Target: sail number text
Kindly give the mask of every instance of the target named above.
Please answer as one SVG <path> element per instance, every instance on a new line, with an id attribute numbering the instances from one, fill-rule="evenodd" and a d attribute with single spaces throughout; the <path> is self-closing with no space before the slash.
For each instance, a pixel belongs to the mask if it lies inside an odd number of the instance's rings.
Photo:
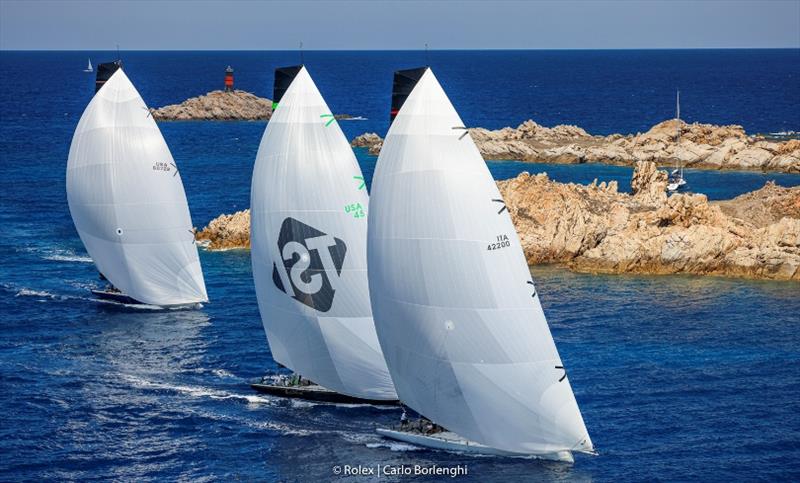
<path id="1" fill-rule="evenodd" d="M 487 249 L 490 251 L 504 248 L 510 246 L 510 241 L 507 235 L 502 234 L 496 236 L 495 242 L 488 244 Z"/>
<path id="2" fill-rule="evenodd" d="M 352 203 L 345 206 L 345 213 L 350 214 L 355 218 L 365 218 L 366 214 L 361 204 L 357 202 L 356 203 Z"/>
<path id="3" fill-rule="evenodd" d="M 151 168 L 155 171 L 162 171 L 167 172 L 171 171 L 171 168 L 170 163 L 164 162 L 155 162 Z"/>

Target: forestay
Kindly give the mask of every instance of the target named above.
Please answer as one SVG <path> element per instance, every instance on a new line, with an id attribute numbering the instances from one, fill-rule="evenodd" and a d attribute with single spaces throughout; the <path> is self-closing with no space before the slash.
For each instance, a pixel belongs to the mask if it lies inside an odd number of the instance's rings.
<path id="1" fill-rule="evenodd" d="M 118 68 L 104 84 L 98 80 L 99 89 L 85 110 L 76 129 L 70 149 L 67 168 L 67 198 L 74 223 L 82 241 L 100 272 L 122 292 L 143 303 L 164 306 L 182 305 L 207 301 L 206 289 L 194 239 L 193 227 L 180 174 L 169 150 L 145 103 L 122 69 Z"/>
<path id="2" fill-rule="evenodd" d="M 285 366 L 327 388 L 350 396 L 373 399 L 397 399 L 376 335 L 370 307 L 366 265 L 366 242 L 368 198 L 363 176 L 350 146 L 306 69 L 300 68 L 272 115 L 258 150 L 251 190 L 251 255 L 259 307 L 273 358 Z"/>
<path id="3" fill-rule="evenodd" d="M 541 454 L 567 450 L 590 451 L 592 445 L 552 338 L 509 213 L 481 155 L 433 73 L 428 68 L 402 106 L 384 142 L 373 181 L 368 241 L 368 258 L 370 289 L 377 332 L 400 400 L 433 421 L 466 438 L 506 451 Z"/>

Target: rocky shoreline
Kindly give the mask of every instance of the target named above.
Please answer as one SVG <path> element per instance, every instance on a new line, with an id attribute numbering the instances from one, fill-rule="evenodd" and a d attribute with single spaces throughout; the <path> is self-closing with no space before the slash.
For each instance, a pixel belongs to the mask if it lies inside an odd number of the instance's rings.
<path id="1" fill-rule="evenodd" d="M 559 263 L 579 272 L 602 273 L 675 274 L 711 275 L 746 278 L 800 281 L 800 187 L 784 188 L 768 183 L 761 189 L 724 202 L 709 202 L 703 194 L 678 194 L 666 197 L 666 174 L 650 162 L 638 162 L 632 181 L 633 194 L 618 193 L 616 183 L 583 185 L 552 182 L 545 173 L 534 176 L 524 173 L 515 178 L 497 183 L 518 231 L 528 264 Z"/>
<path id="2" fill-rule="evenodd" d="M 576 271 L 596 273 L 678 274 L 712 275 L 745 278 L 800 281 L 800 187 L 785 188 L 768 183 L 762 188 L 727 201 L 709 202 L 703 194 L 665 194 L 666 174 L 653 163 L 641 161 L 636 164 L 632 182 L 633 194 L 619 193 L 616 182 L 584 185 L 551 181 L 545 173 L 534 175 L 523 173 L 515 178 L 497 182 L 514 222 L 529 264 L 560 264 Z M 249 209 L 230 215 L 222 215 L 197 234 L 197 239 L 212 249 L 249 248 Z"/>
<path id="3" fill-rule="evenodd" d="M 594 136 L 577 126 L 563 125 L 548 128 L 529 120 L 514 128 L 509 127 L 492 131 L 481 128 L 470 128 L 470 133 L 484 158 L 490 160 L 517 160 L 540 163 L 563 163 L 568 164 L 591 163 L 632 166 L 641 161 L 651 161 L 660 166 L 673 166 L 679 162 L 686 167 L 704 169 L 751 170 L 800 173 L 800 139 L 779 141 L 756 135 L 749 135 L 738 125 L 720 126 L 696 123 L 690 124 L 681 121 L 681 146 L 676 145 L 677 120 L 672 119 L 655 125 L 648 132 L 629 135 Z M 352 140 L 353 147 L 366 147 L 373 156 L 379 153 L 383 140 L 376 133 L 366 133 Z"/>

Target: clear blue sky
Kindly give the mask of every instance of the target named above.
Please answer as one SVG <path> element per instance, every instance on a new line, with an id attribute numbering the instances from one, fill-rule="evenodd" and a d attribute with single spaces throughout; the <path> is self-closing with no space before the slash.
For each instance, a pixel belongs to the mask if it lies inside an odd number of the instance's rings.
<path id="1" fill-rule="evenodd" d="M 0 0 L 0 49 L 113 50 L 118 43 L 123 50 L 246 50 L 295 49 L 301 39 L 308 50 L 351 49 L 422 49 L 427 41 L 432 49 L 499 49 L 663 48 L 800 47 L 800 0 L 739 0 L 519 1 L 283 1 L 105 1 L 79 0 L 34 1 Z"/>

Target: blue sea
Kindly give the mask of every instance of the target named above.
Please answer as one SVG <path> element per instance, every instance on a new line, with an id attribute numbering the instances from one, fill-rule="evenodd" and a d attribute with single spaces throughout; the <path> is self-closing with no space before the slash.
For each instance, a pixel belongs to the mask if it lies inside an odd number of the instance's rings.
<path id="1" fill-rule="evenodd" d="M 66 160 L 73 131 L 93 92 L 93 75 L 81 72 L 90 56 L 94 64 L 114 58 L 111 52 L 1 52 L 0 60 L 0 480 L 169 480 L 328 481 L 336 478 L 334 466 L 466 465 L 469 473 L 453 480 L 488 482 L 531 481 L 800 480 L 800 288 L 799 284 L 685 276 L 600 276 L 571 273 L 559 267 L 541 266 L 532 270 L 555 339 L 599 456 L 578 456 L 575 465 L 443 453 L 385 441 L 373 429 L 398 421 L 398 409 L 318 404 L 257 395 L 247 382 L 275 369 L 258 314 L 248 251 L 200 252 L 211 302 L 194 311 L 131 310 L 94 302 L 87 291 L 98 283 L 96 272 L 72 225 L 64 193 Z M 675 90 L 681 88 L 682 114 L 689 121 L 742 124 L 750 132 L 800 131 L 800 50 L 486 51 L 422 52 L 304 52 L 304 61 L 334 112 L 362 116 L 368 120 L 340 122 L 348 136 L 387 129 L 392 70 L 430 63 L 468 126 L 499 128 L 532 118 L 543 125 L 576 124 L 595 134 L 634 133 L 673 116 Z M 218 215 L 247 207 L 253 163 L 264 122 L 180 122 L 160 125 L 181 171 L 195 225 L 201 227 Z M 300 61 L 297 52 L 121 52 L 126 71 L 150 106 L 162 106 L 221 87 L 225 66 L 233 66 L 238 87 L 271 98 L 272 68 Z M 619 180 L 621 190 L 629 189 L 630 168 L 599 165 L 543 165 L 506 161 L 487 163 L 497 180 L 512 177 L 523 171 L 547 172 L 558 181 Z M 758 188 L 770 179 L 787 186 L 800 185 L 800 175 L 735 172 L 688 171 L 692 189 L 722 200 Z M 377 160 L 356 150 L 368 179 Z M 407 481 L 409 477 L 379 477 L 386 481 Z"/>

